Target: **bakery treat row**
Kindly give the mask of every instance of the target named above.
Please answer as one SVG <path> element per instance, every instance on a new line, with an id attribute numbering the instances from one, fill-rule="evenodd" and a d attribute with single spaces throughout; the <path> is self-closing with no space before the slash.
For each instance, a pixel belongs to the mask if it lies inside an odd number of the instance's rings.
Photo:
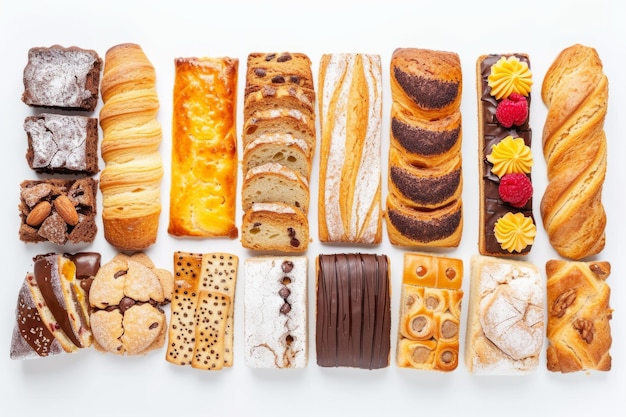
<path id="1" fill-rule="evenodd" d="M 463 226 L 462 187 L 462 160 L 461 153 L 462 131 L 460 106 L 462 93 L 462 76 L 460 58 L 456 53 L 412 48 L 401 48 L 394 51 L 391 59 L 390 70 L 392 99 L 388 183 L 389 191 L 386 202 L 386 220 L 390 243 L 395 245 L 410 247 L 457 247 L 461 240 Z"/>
<path id="2" fill-rule="evenodd" d="M 11 343 L 11 359 L 42 357 L 73 352 L 93 345 L 97 350 L 119 355 L 143 355 L 166 346 L 165 358 L 169 363 L 205 370 L 219 370 L 233 366 L 235 298 L 239 266 L 239 257 L 226 253 L 173 253 L 173 273 L 157 267 L 145 253 L 119 254 L 101 267 L 98 253 L 89 252 L 73 254 L 47 254 L 34 257 L 34 271 L 27 274 L 18 296 L 14 332 Z M 610 289 L 606 282 L 612 269 L 608 261 L 590 262 L 551 260 L 546 263 L 547 284 L 544 288 L 539 268 L 530 262 L 478 255 L 470 258 L 471 281 L 464 356 L 469 372 L 479 375 L 506 375 L 527 373 L 536 370 L 547 334 L 547 369 L 554 372 L 607 371 L 611 369 Z M 386 368 L 391 362 L 391 269 L 386 255 L 356 253 L 318 254 L 315 263 L 315 340 L 317 363 L 320 367 Z M 308 328 L 308 257 L 266 255 L 249 257 L 243 262 L 244 350 L 245 365 L 252 368 L 305 368 L 308 362 L 309 333 Z M 396 361 L 398 367 L 447 372 L 458 367 L 464 270 L 461 259 L 407 251 L 403 261 Z M 170 304 L 171 316 L 169 323 L 162 307 Z"/>
<path id="3" fill-rule="evenodd" d="M 315 109 L 315 93 L 310 60 L 305 54 L 284 52 L 280 53 L 250 53 L 247 60 L 243 115 L 243 180 L 241 194 L 243 213 L 241 242 L 244 248 L 256 250 L 302 253 L 308 249 L 310 230 L 308 216 L 309 206 L 311 165 L 316 146 Z"/>

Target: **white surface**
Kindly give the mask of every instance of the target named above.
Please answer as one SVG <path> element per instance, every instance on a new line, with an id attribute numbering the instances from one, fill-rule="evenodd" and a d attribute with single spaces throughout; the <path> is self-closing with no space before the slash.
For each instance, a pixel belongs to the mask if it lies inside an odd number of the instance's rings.
<path id="1" fill-rule="evenodd" d="M 0 0 L 0 38 L 3 42 L 0 72 L 0 121 L 3 143 L 1 170 L 5 186 L 1 204 L 4 277 L 0 306 L 1 408 L 24 416 L 66 412 L 93 415 L 191 415 L 194 411 L 201 415 L 302 415 L 431 413 L 442 412 L 448 415 L 529 415 L 611 415 L 621 404 L 626 373 L 624 251 L 624 191 L 620 183 L 626 178 L 626 165 L 619 158 L 626 149 L 621 126 L 625 107 L 624 45 L 626 16 L 617 0 L 504 2 L 438 1 L 385 2 L 357 1 L 309 2 L 308 7 L 296 1 L 208 2 L 177 0 L 168 2 L 66 1 L 44 2 Z M 57 44 L 94 49 L 103 57 L 109 46 L 132 41 L 141 45 L 156 68 L 161 108 L 159 117 L 164 133 L 162 148 L 165 172 L 169 173 L 171 102 L 175 56 L 230 56 L 240 58 L 238 125 L 240 134 L 242 89 L 247 54 L 254 51 L 299 51 L 310 55 L 315 75 L 321 54 L 335 52 L 380 53 L 384 72 L 383 173 L 386 173 L 390 103 L 388 67 L 391 54 L 396 47 L 420 47 L 458 52 L 463 68 L 464 235 L 460 247 L 443 253 L 464 259 L 467 271 L 470 256 L 477 252 L 477 133 L 474 67 L 477 56 L 487 53 L 524 52 L 530 54 L 535 84 L 531 115 L 534 138 L 535 211 L 538 221 L 538 238 L 529 259 L 542 268 L 546 260 L 557 256 L 549 245 L 538 214 L 540 198 L 545 187 L 545 165 L 541 151 L 541 132 L 546 112 L 539 93 L 544 74 L 560 50 L 577 42 L 597 47 L 610 81 L 610 101 L 606 129 L 609 145 L 609 164 L 603 199 L 608 213 L 607 246 L 599 258 L 612 262 L 612 297 L 613 369 L 607 373 L 559 375 L 545 371 L 545 347 L 540 368 L 532 375 L 521 377 L 479 377 L 469 374 L 463 362 L 452 374 L 432 373 L 398 369 L 393 354 L 391 366 L 383 370 L 327 369 L 316 366 L 314 342 L 314 268 L 310 268 L 309 285 L 310 360 L 307 369 L 292 371 L 246 369 L 241 348 L 243 329 L 243 297 L 236 298 L 235 323 L 235 359 L 233 368 L 214 373 L 171 365 L 164 360 L 164 349 L 139 358 L 119 357 L 89 349 L 73 355 L 21 362 L 8 359 L 17 293 L 33 255 L 59 249 L 44 244 L 27 246 L 17 239 L 19 181 L 36 177 L 25 161 L 26 139 L 21 123 L 33 111 L 21 102 L 22 74 L 29 47 Z M 228 251 L 244 258 L 251 255 L 236 241 L 175 239 L 167 235 L 169 177 L 162 182 L 163 207 L 158 242 L 148 252 L 158 266 L 171 268 L 173 250 Z M 317 254 L 363 251 L 388 254 L 392 260 L 392 350 L 395 350 L 403 251 L 390 246 L 385 231 L 383 244 L 375 248 L 323 246 L 317 242 L 316 210 L 310 210 L 313 242 L 308 251 L 311 266 Z M 106 262 L 115 254 L 100 232 L 96 241 L 85 249 L 98 250 Z M 318 162 L 315 158 L 311 207 L 316 207 Z M 464 302 L 462 331 L 465 331 L 467 306 Z M 464 288 L 468 300 L 469 278 L 466 273 Z"/>

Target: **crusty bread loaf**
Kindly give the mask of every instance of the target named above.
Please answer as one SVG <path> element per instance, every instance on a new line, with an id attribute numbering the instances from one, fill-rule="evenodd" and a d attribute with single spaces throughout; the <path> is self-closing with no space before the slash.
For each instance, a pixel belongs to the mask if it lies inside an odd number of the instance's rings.
<path id="1" fill-rule="evenodd" d="M 238 60 L 230 58 L 180 58 L 175 60 L 175 73 L 172 130 L 172 156 L 169 223 L 168 232 L 176 236 L 220 237 L 237 238 L 238 232 L 235 221 L 236 208 L 237 166 L 236 111 Z"/>
<path id="2" fill-rule="evenodd" d="M 610 262 L 575 262 L 559 260 L 551 260 L 546 263 L 547 308 L 548 312 L 547 331 L 548 344 L 547 353 L 547 370 L 564 373 L 590 370 L 607 371 L 611 369 L 611 357 L 609 352 L 612 342 L 611 332 L 609 323 L 613 311 L 610 306 L 610 288 L 606 282 L 611 270 Z"/>
<path id="3" fill-rule="evenodd" d="M 269 134 L 267 135 L 262 135 L 248 144 L 244 149 L 243 154 L 244 155 L 242 166 L 244 177 L 250 169 L 268 163 L 278 163 L 290 169 L 298 172 L 309 181 L 312 167 L 311 164 L 313 149 L 309 147 L 306 141 L 293 136 L 289 134 Z"/>
<path id="4" fill-rule="evenodd" d="M 382 236 L 381 169 L 382 75 L 380 56 L 364 54 L 326 54 L 321 57 L 319 72 L 319 109 L 321 136 L 318 214 L 319 237 L 322 242 L 344 242 L 368 244 L 380 243 Z"/>
<path id="5" fill-rule="evenodd" d="M 523 374 L 535 370 L 538 366 L 545 334 L 544 321 L 544 289 L 538 268 L 532 263 L 478 255 L 471 257 L 471 280 L 467 330 L 465 342 L 465 363 L 471 373 L 485 375 L 500 375 Z"/>
<path id="6" fill-rule="evenodd" d="M 606 172 L 607 154 L 607 145 L 604 127 L 608 101 L 608 80 L 603 71 L 603 65 L 595 49 L 577 44 L 563 50 L 547 71 L 542 86 L 542 98 L 548 109 L 543 132 L 543 151 L 547 164 L 548 183 L 541 202 L 541 212 L 543 223 L 551 244 L 561 256 L 577 260 L 594 255 L 603 250 L 605 243 L 606 214 L 602 202 L 602 190 Z"/>
<path id="7" fill-rule="evenodd" d="M 268 163 L 251 169 L 247 173 L 244 179 L 242 190 L 242 208 L 244 212 L 249 210 L 254 203 L 267 203 L 278 202 L 294 206 L 298 208 L 306 215 L 309 207 L 309 188 L 308 181 L 297 172 L 276 163 Z"/>
<path id="8" fill-rule="evenodd" d="M 530 253 L 535 238 L 536 230 L 533 208 L 531 172 L 533 163 L 531 148 L 532 142 L 532 132 L 529 122 L 532 81 L 529 55 L 522 53 L 481 55 L 476 62 L 476 77 L 478 116 L 478 133 L 479 189 L 480 193 L 479 206 L 479 252 L 483 255 L 506 257 L 524 256 Z M 515 194 L 521 195 L 518 190 L 529 190 L 526 200 L 514 205 L 503 199 L 500 187 L 504 178 L 511 175 L 516 175 L 524 178 L 528 185 L 512 188 Z M 511 101 L 515 93 L 527 111 L 526 117 L 509 126 L 505 121 L 498 118 L 499 109 Z M 500 170 L 490 159 L 496 153 L 501 165 L 507 168 Z M 504 89 L 494 81 L 500 82 L 510 89 Z M 511 144 L 518 144 L 512 148 Z"/>
<path id="9" fill-rule="evenodd" d="M 392 96 L 389 161 L 387 209 L 385 218 L 390 241 L 393 245 L 412 247 L 455 247 L 459 245 L 462 233 L 463 216 L 461 195 L 462 187 L 462 168 L 461 147 L 462 137 L 460 103 L 462 88 L 462 76 L 460 60 L 456 53 L 412 48 L 399 48 L 394 51 L 390 64 Z"/>
<path id="10" fill-rule="evenodd" d="M 244 320 L 245 359 L 246 365 L 252 368 L 305 368 L 308 361 L 308 331 L 307 298 L 308 264 L 306 256 L 260 256 L 246 259 L 244 266 L 245 281 Z"/>
<path id="11" fill-rule="evenodd" d="M 309 245 L 309 230 L 307 217 L 301 210 L 293 206 L 282 203 L 255 203 L 249 210 L 244 213 L 242 224 L 242 233 L 241 242 L 245 248 L 257 250 L 277 251 L 291 253 L 304 253 Z"/>
<path id="12" fill-rule="evenodd" d="M 159 103 L 155 86 L 155 71 L 140 46 L 135 44 L 121 44 L 111 48 L 106 52 L 101 88 L 104 104 L 100 112 L 100 122 L 103 134 L 101 150 L 105 166 L 100 175 L 103 208 L 102 215 L 105 238 L 112 245 L 121 250 L 128 251 L 142 250 L 155 243 L 161 209 L 160 185 L 163 174 L 162 160 L 158 150 L 162 136 L 161 127 L 156 119 Z"/>
<path id="13" fill-rule="evenodd" d="M 448 372 L 457 368 L 459 357 L 459 340 L 462 296 L 463 262 L 459 259 L 440 257 L 417 253 L 405 253 L 402 282 L 397 352 L 397 364 L 401 367 Z"/>
<path id="14" fill-rule="evenodd" d="M 254 112 L 282 108 L 286 107 L 301 112 L 311 118 L 314 113 L 315 95 L 314 91 L 297 86 L 281 85 L 266 85 L 261 87 L 256 91 L 247 93 L 244 99 L 244 119 L 251 118 Z"/>
<path id="15" fill-rule="evenodd" d="M 288 134 L 305 140 L 309 147 L 314 148 L 316 141 L 315 119 L 299 110 L 286 107 L 269 109 L 254 111 L 249 118 L 244 120 L 242 136 L 244 146 L 246 146 L 256 139 L 263 135 L 274 134 Z"/>

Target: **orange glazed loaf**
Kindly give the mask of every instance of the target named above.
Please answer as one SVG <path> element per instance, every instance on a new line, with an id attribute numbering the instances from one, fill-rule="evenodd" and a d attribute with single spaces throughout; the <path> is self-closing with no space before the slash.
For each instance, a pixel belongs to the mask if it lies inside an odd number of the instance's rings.
<path id="1" fill-rule="evenodd" d="M 238 232 L 235 222 L 237 174 L 236 103 L 238 60 L 230 58 L 178 58 L 175 62 L 175 74 L 172 131 L 172 174 L 170 194 L 170 215 L 168 233 L 177 236 L 218 237 L 237 238 Z"/>

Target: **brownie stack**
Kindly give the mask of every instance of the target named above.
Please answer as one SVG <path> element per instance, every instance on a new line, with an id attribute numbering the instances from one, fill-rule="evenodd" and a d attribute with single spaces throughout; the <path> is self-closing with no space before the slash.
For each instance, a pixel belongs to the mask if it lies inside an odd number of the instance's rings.
<path id="1" fill-rule="evenodd" d="M 57 244 L 93 242 L 97 231 L 95 220 L 96 208 L 97 181 L 90 177 L 99 172 L 98 161 L 98 120 L 88 116 L 70 114 L 77 111 L 91 113 L 97 107 L 102 60 L 95 51 L 74 47 L 66 48 L 55 45 L 48 48 L 38 47 L 28 50 L 28 62 L 23 72 L 24 90 L 21 101 L 37 110 L 45 109 L 45 111 L 26 117 L 24 127 L 28 142 L 26 158 L 30 168 L 40 175 L 40 179 L 23 181 L 21 185 L 19 210 L 22 221 L 19 232 L 20 240 L 29 243 L 48 241 Z"/>

